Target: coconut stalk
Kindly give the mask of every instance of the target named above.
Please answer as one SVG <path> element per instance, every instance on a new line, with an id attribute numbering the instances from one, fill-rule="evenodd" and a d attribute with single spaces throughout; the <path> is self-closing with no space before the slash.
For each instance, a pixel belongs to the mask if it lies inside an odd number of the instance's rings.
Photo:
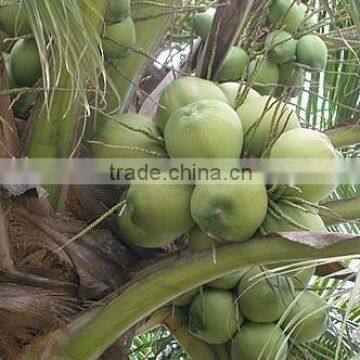
<path id="1" fill-rule="evenodd" d="M 130 55 L 124 59 L 112 60 L 107 66 L 107 70 L 111 70 L 112 75 L 111 79 L 122 102 L 120 111 L 123 111 L 128 105 L 135 90 L 138 86 L 141 74 L 149 62 L 159 44 L 163 39 L 176 12 L 177 6 L 181 4 L 180 0 L 165 0 L 159 4 L 154 3 L 150 5 L 136 1 L 132 1 L 131 12 L 135 25 L 137 41 L 136 49 L 130 49 Z M 111 69 L 115 67 L 117 71 Z"/>
<path id="2" fill-rule="evenodd" d="M 187 252 L 168 257 L 142 270 L 136 274 L 133 281 L 104 301 L 105 305 L 97 309 L 86 312 L 77 318 L 76 322 L 71 324 L 63 331 L 57 333 L 61 335 L 49 337 L 50 340 L 43 340 L 43 347 L 32 349 L 25 353 L 25 358 L 32 359 L 31 354 L 39 355 L 45 352 L 53 358 L 80 359 L 95 359 L 99 356 L 124 333 L 137 323 L 160 307 L 186 292 L 205 283 L 245 267 L 268 263 L 309 260 L 351 256 L 358 255 L 360 246 L 360 236 L 356 235 L 325 233 L 289 232 L 273 236 L 253 239 L 246 243 L 221 246 L 217 250 L 215 264 L 212 251 L 194 255 Z"/>
<path id="3" fill-rule="evenodd" d="M 74 83 L 73 74 L 69 73 L 65 58 L 64 63 L 62 58 L 64 54 L 55 54 L 54 63 L 48 67 L 52 84 L 56 84 L 56 88 L 51 94 L 51 102 L 48 106 L 44 105 L 44 98 L 40 97 L 35 112 L 32 117 L 28 131 L 27 144 L 25 154 L 31 158 L 68 158 L 73 153 L 76 140 L 76 137 L 82 115 L 80 110 L 84 110 L 84 94 L 82 89 L 86 88 L 86 85 L 89 80 L 86 76 L 78 78 L 84 83 L 78 89 L 73 87 L 78 83 Z M 106 10 L 108 0 L 91 0 L 86 3 L 78 0 L 78 5 L 89 25 L 87 25 L 95 31 L 100 30 L 103 21 L 102 17 Z M 55 186 L 47 187 L 49 201 L 54 208 L 62 208 L 61 202 L 64 201 L 63 186 Z M 79 57 L 86 58 L 86 54 L 79 54 Z M 57 72 L 61 66 L 61 71 L 58 76 Z M 43 76 L 47 71 L 43 69 Z M 85 66 L 83 71 L 88 71 Z M 56 66 L 56 60 L 59 61 Z"/>

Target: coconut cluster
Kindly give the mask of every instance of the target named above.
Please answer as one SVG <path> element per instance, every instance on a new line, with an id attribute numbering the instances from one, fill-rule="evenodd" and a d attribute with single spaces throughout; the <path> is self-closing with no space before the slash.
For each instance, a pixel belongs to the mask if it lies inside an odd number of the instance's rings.
<path id="1" fill-rule="evenodd" d="M 328 54 L 326 45 L 320 37 L 311 31 L 315 26 L 315 14 L 304 3 L 292 0 L 272 0 L 269 9 L 269 34 L 262 40 L 262 49 L 257 52 L 261 54 L 250 59 L 246 50 L 238 46 L 232 46 L 219 70 L 217 77 L 218 81 L 234 81 L 245 78 L 253 84 L 253 88 L 263 95 L 268 95 L 272 93 L 277 96 L 294 97 L 301 91 L 305 77 L 305 71 L 321 71 L 325 68 Z M 205 42 L 209 34 L 214 14 L 206 12 L 194 15 L 194 32 Z"/>

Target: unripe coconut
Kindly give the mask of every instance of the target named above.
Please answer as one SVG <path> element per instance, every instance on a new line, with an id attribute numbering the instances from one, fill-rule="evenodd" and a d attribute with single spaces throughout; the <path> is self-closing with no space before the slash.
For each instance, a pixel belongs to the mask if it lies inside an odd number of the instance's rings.
<path id="1" fill-rule="evenodd" d="M 273 0 L 270 6 L 269 13 L 270 18 L 272 25 L 283 26 L 285 30 L 291 33 L 295 33 L 298 29 L 304 20 L 306 11 L 303 7 L 300 7 L 296 1 L 292 0 Z"/>
<path id="2" fill-rule="evenodd" d="M 231 343 L 231 358 L 234 360 L 283 360 L 287 359 L 288 346 L 286 337 L 280 327 L 273 323 L 260 323 L 246 322 L 235 336 Z M 263 307 L 267 307 L 265 303 Z"/>
<path id="3" fill-rule="evenodd" d="M 173 304 L 178 307 L 183 307 L 189 305 L 194 297 L 199 293 L 199 291 L 198 287 L 187 292 L 173 300 Z"/>
<path id="4" fill-rule="evenodd" d="M 218 81 L 225 81 L 236 80 L 240 79 L 244 75 L 247 65 L 249 57 L 246 51 L 238 47 L 232 46 L 229 51 L 229 52 L 225 58 L 217 76 Z"/>
<path id="5" fill-rule="evenodd" d="M 131 17 L 127 17 L 126 19 L 118 23 L 110 25 L 106 25 L 104 30 L 103 41 L 103 50 L 105 55 L 112 58 L 121 58 L 127 56 L 130 48 L 136 46 L 136 35 L 135 26 L 133 21 Z"/>
<path id="6" fill-rule="evenodd" d="M 303 292 L 297 292 L 294 301 L 288 305 L 289 307 L 287 315 L 281 324 L 282 328 L 298 343 L 304 343 L 313 341 L 323 334 L 329 326 L 329 308 L 327 303 L 321 297 L 310 291 L 305 291 Z"/>
<path id="7" fill-rule="evenodd" d="M 301 128 L 290 130 L 282 134 L 277 140 L 272 147 L 270 157 L 284 159 L 284 158 L 301 159 L 336 159 L 339 157 L 328 137 L 324 134 L 314 130 Z M 328 180 L 328 175 L 321 175 L 324 179 L 325 184 L 306 184 L 298 185 L 296 186 L 301 190 L 300 194 L 293 189 L 289 189 L 285 191 L 284 195 L 292 195 L 299 196 L 307 200 L 314 201 L 319 201 L 325 198 L 333 191 L 336 185 L 330 184 L 326 184 Z M 328 169 L 331 174 L 332 167 Z"/>
<path id="8" fill-rule="evenodd" d="M 204 41 L 206 40 L 211 28 L 214 16 L 214 13 L 205 12 L 203 13 L 199 13 L 194 15 L 193 19 L 194 29 L 195 34 L 199 35 Z"/>
<path id="9" fill-rule="evenodd" d="M 192 334 L 202 340 L 210 344 L 221 344 L 227 342 L 234 334 L 243 321 L 243 317 L 238 310 L 232 294 L 230 291 L 211 289 L 207 289 L 195 297 L 191 303 L 189 314 L 189 329 Z"/>
<path id="10" fill-rule="evenodd" d="M 315 71 L 320 71 L 324 69 L 326 65 L 327 60 L 328 52 L 326 45 L 322 39 L 316 35 L 310 34 L 301 37 L 297 43 L 296 48 L 296 59 L 298 63 L 305 65 L 313 69 L 308 69 Z"/>
<path id="11" fill-rule="evenodd" d="M 244 139 L 244 148 L 248 153 L 248 155 L 260 156 L 265 149 L 269 138 L 271 128 L 274 133 L 270 136 L 275 137 L 279 136 L 282 130 L 287 131 L 295 128 L 299 128 L 300 126 L 297 116 L 294 111 L 289 108 L 286 104 L 275 99 L 266 96 L 259 98 L 255 98 L 247 101 L 236 110 L 242 123 L 245 136 Z M 255 126 L 258 121 L 259 123 Z"/>
<path id="12" fill-rule="evenodd" d="M 291 281 L 291 280 L 279 275 L 273 275 L 269 276 L 260 269 L 261 268 L 254 267 L 247 272 L 242 278 L 238 287 L 238 294 L 240 310 L 246 318 L 254 322 L 263 323 L 279 320 L 286 310 L 286 306 L 292 298 L 295 290 Z"/>
<path id="13" fill-rule="evenodd" d="M 126 201 L 128 206 L 131 220 L 134 224 L 152 233 L 168 235 L 167 236 L 172 240 L 189 230 L 194 224 L 190 212 L 190 203 L 193 187 L 188 185 L 168 185 L 164 184 L 158 185 L 137 185 L 133 184 L 129 188 Z"/>
<path id="14" fill-rule="evenodd" d="M 294 37 L 289 33 L 280 29 L 269 34 L 266 41 L 266 47 L 269 49 L 268 56 L 271 61 L 277 63 L 285 63 L 294 59 L 296 51 L 296 43 Z"/>
<path id="15" fill-rule="evenodd" d="M 32 87 L 38 80 L 41 76 L 41 63 L 37 45 L 35 39 L 19 39 L 15 44 L 11 52 L 11 71 L 13 75 L 15 82 L 21 87 Z"/>
<path id="16" fill-rule="evenodd" d="M 229 290 L 235 288 L 239 283 L 241 279 L 248 270 L 248 268 L 245 268 L 241 270 L 236 272 L 222 277 L 207 283 L 207 286 L 214 288 L 225 290 Z"/>
<path id="17" fill-rule="evenodd" d="M 191 200 L 191 213 L 194 220 L 202 229 L 218 239 L 228 241 L 243 242 L 249 239 L 255 232 L 262 222 L 266 214 L 268 200 L 265 186 L 262 184 L 240 184 L 222 184 L 218 185 L 212 184 L 200 184 L 195 186 Z"/>
<path id="18" fill-rule="evenodd" d="M 304 70 L 300 67 L 292 63 L 285 64 L 280 64 L 280 74 L 279 85 L 275 92 L 275 96 L 280 96 L 285 90 L 289 93 L 289 97 L 295 97 L 299 95 L 302 91 L 305 79 L 305 74 Z"/>
<path id="19" fill-rule="evenodd" d="M 167 151 L 171 157 L 186 158 L 238 158 L 241 154 L 243 142 L 243 129 L 239 118 L 236 112 L 226 103 L 216 100 L 200 100 L 176 110 L 170 117 L 166 125 L 164 136 Z"/>
<path id="20" fill-rule="evenodd" d="M 108 23 L 120 22 L 124 19 L 129 16 L 130 8 L 130 0 L 109 0 L 108 3 L 106 12 L 105 17 L 105 21 Z"/>
<path id="21" fill-rule="evenodd" d="M 262 225 L 262 228 L 268 233 L 284 232 L 295 231 L 305 231 L 305 227 L 308 231 L 327 232 L 326 228 L 320 216 L 309 209 L 308 212 L 302 210 L 294 206 L 293 206 L 279 202 L 277 206 L 282 213 L 291 220 L 279 219 L 275 218 L 273 214 L 269 212 L 266 216 Z M 292 221 L 297 223 L 304 228 L 298 227 L 290 222 Z"/>
<path id="22" fill-rule="evenodd" d="M 22 3 L 11 3 L 13 4 L 8 4 L 0 6 L 0 23 L 5 33 L 10 35 L 12 37 L 21 36 L 26 35 L 31 33 L 31 29 L 27 21 L 24 7 Z"/>
<path id="23" fill-rule="evenodd" d="M 253 88 L 258 91 L 262 95 L 266 95 L 271 93 L 271 92 L 276 86 L 279 80 L 280 74 L 279 66 L 271 61 L 266 57 L 258 57 L 260 58 L 251 61 L 249 67 L 248 79 L 254 83 Z"/>
<path id="24" fill-rule="evenodd" d="M 161 247 L 169 243 L 173 239 L 165 234 L 153 233 L 147 231 L 136 225 L 132 223 L 130 218 L 129 211 L 126 207 L 123 213 L 117 217 L 117 221 L 121 240 L 127 244 L 147 248 L 154 248 Z"/>
<path id="25" fill-rule="evenodd" d="M 241 87 L 243 86 L 236 82 L 227 82 L 220 84 L 219 87 L 223 92 L 227 98 L 228 101 L 231 107 L 235 108 L 235 103 L 238 92 L 240 87 L 243 88 Z M 261 95 L 255 90 L 251 88 L 249 88 L 246 96 L 244 100 L 244 102 L 252 99 L 261 97 Z"/>
<path id="26" fill-rule="evenodd" d="M 91 147 L 94 154 L 97 158 L 137 158 L 161 156 L 166 156 L 165 150 L 155 138 L 160 136 L 159 132 L 151 119 L 139 114 L 120 114 L 107 118 L 102 124 L 94 140 L 90 141 Z"/>
<path id="27" fill-rule="evenodd" d="M 173 112 L 182 107 L 190 104 L 199 100 L 218 100 L 228 104 L 225 94 L 215 84 L 210 81 L 195 77 L 183 77 L 172 82 L 164 88 L 160 97 L 155 119 L 156 125 L 163 134 L 167 122 Z"/>

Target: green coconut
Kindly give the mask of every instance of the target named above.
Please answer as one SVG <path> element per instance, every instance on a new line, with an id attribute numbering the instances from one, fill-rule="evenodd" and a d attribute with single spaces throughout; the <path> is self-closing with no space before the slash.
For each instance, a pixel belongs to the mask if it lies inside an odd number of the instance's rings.
<path id="1" fill-rule="evenodd" d="M 237 158 L 241 155 L 243 140 L 243 131 L 241 123 L 237 114 L 228 104 L 217 100 L 201 100 L 182 107 L 175 111 L 170 117 L 166 125 L 164 136 L 167 151 L 171 157 L 186 158 Z"/>
<path id="2" fill-rule="evenodd" d="M 265 149 L 268 141 L 271 129 L 273 131 L 271 135 L 272 138 L 279 136 L 282 130 L 285 131 L 300 127 L 300 125 L 296 114 L 285 103 L 275 99 L 265 96 L 260 98 L 255 98 L 247 101 L 237 109 L 237 113 L 242 123 L 245 135 L 244 140 L 244 149 L 249 155 L 260 156 Z"/>
<path id="3" fill-rule="evenodd" d="M 194 297 L 199 293 L 199 291 L 198 287 L 187 292 L 173 300 L 173 302 L 172 302 L 175 306 L 180 307 L 188 306 L 191 302 Z"/>
<path id="4" fill-rule="evenodd" d="M 277 85 L 279 80 L 280 74 L 279 66 L 271 61 L 266 57 L 260 57 L 251 61 L 249 66 L 248 79 L 254 83 L 252 87 L 262 95 L 266 95 L 271 93 Z"/>
<path id="5" fill-rule="evenodd" d="M 164 184 L 154 185 L 138 185 L 132 184 L 128 191 L 126 201 L 129 211 L 131 222 L 149 232 L 159 234 L 163 234 L 167 236 L 172 240 L 189 230 L 194 225 L 190 211 L 190 203 L 193 187 L 188 185 L 168 185 Z"/>
<path id="6" fill-rule="evenodd" d="M 284 232 L 295 231 L 304 231 L 306 227 L 307 231 L 325 232 L 327 231 L 322 219 L 318 214 L 309 209 L 307 212 L 293 206 L 279 202 L 277 206 L 284 215 L 292 220 L 280 219 L 275 218 L 273 214 L 269 212 L 266 216 L 262 225 L 262 228 L 268 233 Z M 301 225 L 303 228 L 298 227 L 290 222 L 293 221 Z"/>
<path id="7" fill-rule="evenodd" d="M 131 17 L 127 17 L 126 19 L 120 22 L 113 24 L 106 25 L 104 30 L 103 39 L 103 50 L 105 55 L 112 58 L 121 58 L 127 56 L 130 48 L 136 46 L 136 35 L 135 26 L 133 21 Z"/>
<path id="8" fill-rule="evenodd" d="M 301 128 L 290 130 L 282 134 L 273 145 L 270 156 L 275 159 L 277 158 L 284 159 L 288 158 L 295 159 L 301 159 L 305 160 L 310 159 L 323 159 L 334 160 L 339 158 L 339 156 L 335 150 L 328 137 L 324 134 L 314 130 Z M 319 201 L 326 198 L 334 189 L 336 185 L 326 183 L 328 180 L 328 174 L 320 175 L 317 180 L 323 179 L 325 184 L 319 184 L 320 180 L 315 184 L 303 184 L 297 185 L 301 192 L 300 194 L 296 190 L 288 188 L 283 195 L 292 195 L 299 196 L 307 200 L 314 201 Z M 333 167 L 330 163 L 328 170 L 330 174 L 333 168 Z"/>
<path id="9" fill-rule="evenodd" d="M 242 278 L 238 286 L 238 290 L 239 306 L 241 311 L 246 318 L 251 321 L 261 323 L 265 323 L 278 320 L 285 312 L 287 304 L 293 297 L 295 289 L 290 279 L 280 275 L 273 275 L 269 276 L 258 267 L 254 267 L 249 270 Z"/>
<path id="10" fill-rule="evenodd" d="M 275 92 L 275 96 L 279 96 L 285 91 L 287 91 L 289 97 L 295 97 L 299 95 L 302 91 L 305 79 L 305 73 L 303 69 L 293 63 L 289 63 L 285 64 L 280 64 L 280 72 L 279 85 Z"/>
<path id="11" fill-rule="evenodd" d="M 164 246 L 172 240 L 172 238 L 167 236 L 166 234 L 152 233 L 141 228 L 132 223 L 130 218 L 129 211 L 126 207 L 124 211 L 119 217 L 118 215 L 117 220 L 120 236 L 122 241 L 127 244 L 147 248 L 156 248 Z"/>
<path id="12" fill-rule="evenodd" d="M 228 101 L 231 107 L 235 108 L 235 103 L 237 95 L 239 91 L 240 86 L 242 92 L 242 85 L 236 82 L 226 82 L 221 84 L 220 83 L 219 87 L 223 92 L 227 98 Z M 244 102 L 252 99 L 261 97 L 261 95 L 255 90 L 251 88 L 249 88 L 246 96 L 244 100 Z"/>
<path id="13" fill-rule="evenodd" d="M 199 184 L 195 186 L 191 200 L 191 213 L 194 220 L 203 230 L 220 240 L 242 242 L 248 240 L 255 232 L 262 222 L 266 214 L 268 200 L 265 186 L 262 184 L 240 184 Z"/>
<path id="14" fill-rule="evenodd" d="M 233 294 L 229 291 L 214 289 L 207 289 L 195 297 L 191 303 L 189 313 L 189 329 L 192 334 L 198 338 L 210 344 L 215 344 L 215 345 L 224 343 L 231 339 L 243 321 L 242 315 L 240 314 L 234 301 Z"/>
<path id="15" fill-rule="evenodd" d="M 130 12 L 130 0 L 109 0 L 108 3 L 106 12 L 105 17 L 105 21 L 108 23 L 120 22 L 121 21 L 128 17 Z"/>
<path id="16" fill-rule="evenodd" d="M 237 80 L 241 78 L 245 73 L 249 58 L 247 52 L 243 49 L 238 47 L 232 46 L 229 51 L 229 52 L 225 58 L 217 76 L 218 81 L 226 81 Z"/>
<path id="17" fill-rule="evenodd" d="M 199 35 L 203 40 L 206 40 L 211 28 L 214 16 L 214 13 L 205 12 L 203 13 L 199 13 L 194 15 L 193 20 L 194 30 L 195 34 Z"/>
<path id="18" fill-rule="evenodd" d="M 321 297 L 310 291 L 305 291 L 303 292 L 296 292 L 296 298 L 289 305 L 288 313 L 281 323 L 281 325 L 285 331 L 289 333 L 294 340 L 299 343 L 304 343 L 313 341 L 323 334 L 329 326 L 329 305 Z"/>
<path id="19" fill-rule="evenodd" d="M 280 29 L 269 34 L 266 41 L 266 46 L 269 50 L 268 55 L 270 61 L 277 63 L 285 63 L 291 61 L 295 58 L 296 48 L 296 43 L 294 37 L 289 33 Z"/>
<path id="20" fill-rule="evenodd" d="M 246 322 L 235 336 L 231 343 L 231 358 L 234 360 L 283 360 L 287 359 L 288 346 L 286 337 L 280 327 L 272 322 L 268 323 L 260 323 Z"/>
<path id="21" fill-rule="evenodd" d="M 305 65 L 312 68 L 308 70 L 319 71 L 324 69 L 326 65 L 327 60 L 328 52 L 326 45 L 322 39 L 316 35 L 311 34 L 301 37 L 297 43 L 296 48 L 296 61 L 301 64 Z"/>
<path id="22" fill-rule="evenodd" d="M 163 133 L 165 129 L 168 120 L 172 114 L 178 109 L 184 106 L 200 100 L 218 100 L 228 104 L 225 94 L 215 84 L 210 81 L 195 77 L 183 77 L 172 82 L 164 88 L 160 97 L 158 106 L 155 118 L 155 122 L 160 131 Z"/>
<path id="23" fill-rule="evenodd" d="M 229 290 L 235 288 L 239 283 L 241 279 L 248 270 L 248 268 L 245 268 L 240 271 L 227 275 L 207 283 L 207 286 L 214 288 L 225 290 Z"/>
<path id="24" fill-rule="evenodd" d="M 300 6 L 296 1 L 292 0 L 273 0 L 270 6 L 269 11 L 269 15 L 271 23 L 279 27 L 283 26 L 285 30 L 291 33 L 295 33 L 303 22 L 305 17 L 306 12 L 306 8 Z"/>
<path id="25" fill-rule="evenodd" d="M 41 63 L 37 45 L 35 39 L 19 39 L 15 44 L 11 52 L 11 61 L 10 59 L 11 70 L 15 83 L 22 87 L 31 87 L 38 81 L 41 76 Z"/>
<path id="26" fill-rule="evenodd" d="M 31 33 L 31 29 L 27 21 L 24 7 L 22 3 L 11 3 L 13 4 L 8 4 L 0 6 L 0 24 L 6 34 L 8 34 L 12 37 L 18 37 L 29 34 Z"/>
<path id="27" fill-rule="evenodd" d="M 162 156 L 166 156 L 165 150 L 156 139 L 160 135 L 153 121 L 149 118 L 143 115 L 137 114 L 119 114 L 108 118 L 103 121 L 95 139 L 90 140 L 91 148 L 94 155 L 98 158 L 137 158 Z"/>

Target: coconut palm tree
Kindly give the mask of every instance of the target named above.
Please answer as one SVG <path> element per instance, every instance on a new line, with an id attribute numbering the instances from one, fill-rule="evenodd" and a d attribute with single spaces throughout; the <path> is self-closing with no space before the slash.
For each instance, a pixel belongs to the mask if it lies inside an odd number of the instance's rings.
<path id="1" fill-rule="evenodd" d="M 207 251 L 194 255 L 186 249 L 187 243 L 183 237 L 161 248 L 145 249 L 127 244 L 117 226 L 117 217 L 123 208 L 118 186 L 45 185 L 1 186 L 0 287 L 0 358 L 9 359 L 95 359 L 186 359 L 219 358 L 218 351 L 189 333 L 185 314 L 171 303 L 177 297 L 210 281 L 250 265 L 278 263 L 273 272 L 281 274 L 289 270 L 280 262 L 299 261 L 300 269 L 315 264 L 318 270 L 308 286 L 331 304 L 329 329 L 313 343 L 292 346 L 291 355 L 296 359 L 350 359 L 360 352 L 359 323 L 360 317 L 358 263 L 360 232 L 359 185 L 341 185 L 317 207 L 330 233 L 296 232 L 291 236 L 280 233 L 273 236 L 255 236 L 248 242 L 216 247 L 216 251 Z M 105 119 L 124 113 L 139 113 L 154 117 L 162 90 L 176 78 L 195 73 L 199 77 L 215 81 L 231 46 L 241 44 L 252 58 L 262 54 L 262 46 L 272 26 L 267 16 L 271 2 L 266 0 L 192 1 L 167 0 L 159 1 L 132 1 L 128 11 L 126 1 L 104 0 L 63 0 L 47 2 L 40 0 L 0 0 L 0 35 L 2 55 L 0 59 L 0 145 L 2 158 L 43 158 L 50 159 L 87 157 L 92 144 L 88 140 L 98 133 Z M 303 127 L 323 131 L 345 158 L 359 157 L 360 131 L 359 119 L 360 113 L 360 9 L 356 0 L 303 0 L 309 7 L 308 17 L 313 19 L 300 35 L 316 31 L 326 44 L 330 54 L 325 70 L 321 72 L 306 71 L 304 86 L 299 86 L 296 97 L 289 97 L 285 89 L 279 97 L 295 109 Z M 135 22 L 136 41 L 126 44 L 123 57 L 109 57 L 110 26 L 123 23 L 128 16 Z M 215 14 L 207 39 L 200 39 L 194 31 L 194 15 L 213 7 Z M 30 50 L 19 60 L 20 76 L 7 61 L 20 42 L 36 44 L 38 55 Z M 8 33 L 9 7 L 15 7 L 15 31 Z M 26 71 L 36 67 L 40 75 L 31 83 L 27 83 Z M 111 16 L 121 2 L 126 17 L 114 20 Z M 256 86 L 256 74 L 247 84 Z"/>

